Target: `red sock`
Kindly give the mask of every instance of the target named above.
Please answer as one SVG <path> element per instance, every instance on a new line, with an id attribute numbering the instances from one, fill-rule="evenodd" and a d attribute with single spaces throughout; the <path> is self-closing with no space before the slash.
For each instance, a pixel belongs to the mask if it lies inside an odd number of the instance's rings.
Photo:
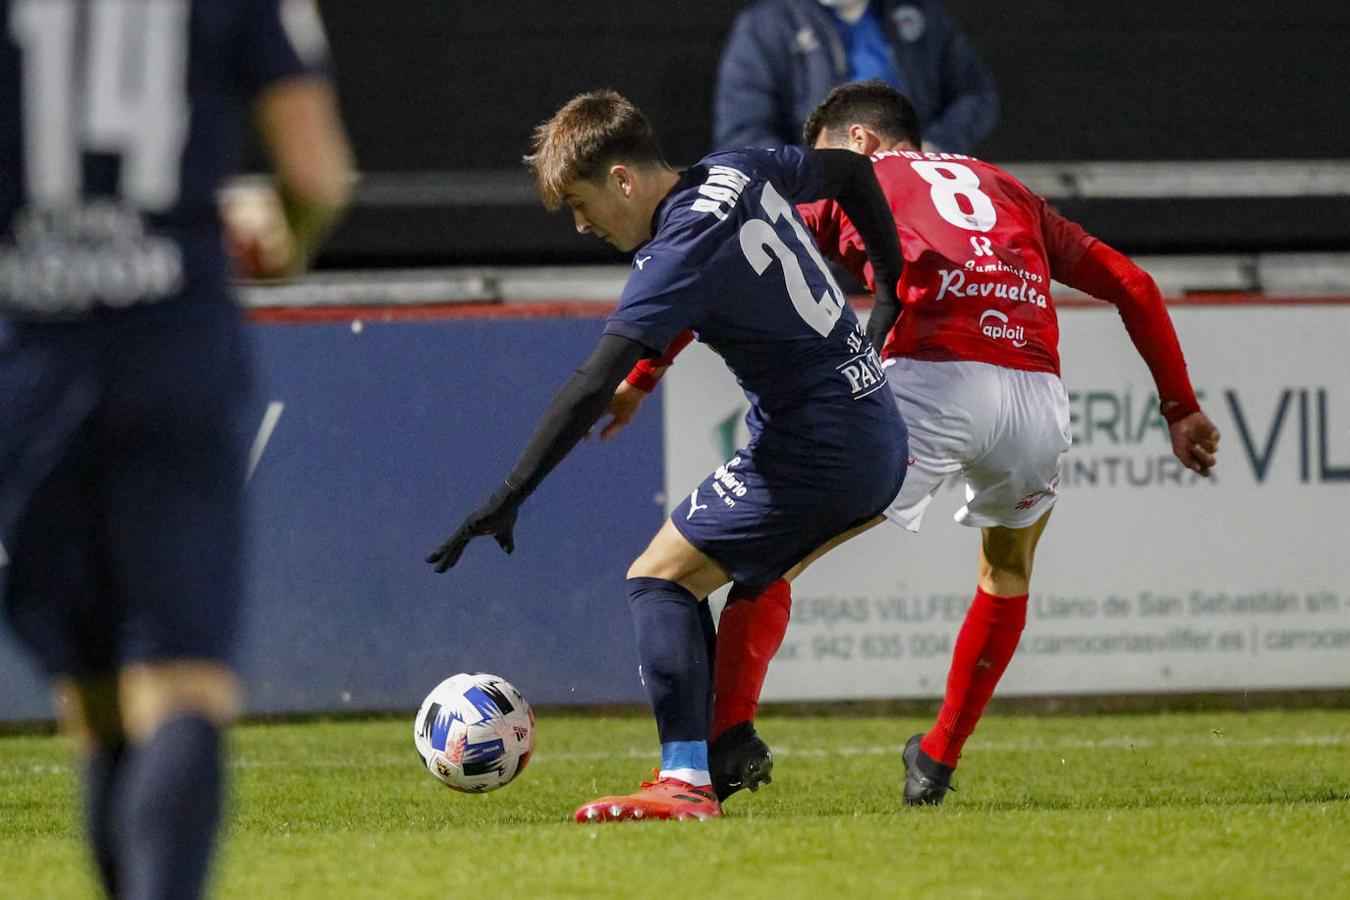
<path id="1" fill-rule="evenodd" d="M 1027 596 L 999 597 L 978 589 L 957 638 L 943 705 L 934 727 L 925 734 L 920 747 L 924 753 L 946 766 L 956 767 L 964 743 L 973 732 L 1000 678 L 1016 650 L 1026 619 Z"/>
<path id="2" fill-rule="evenodd" d="M 719 620 L 714 668 L 714 716 L 709 739 L 714 739 L 731 726 L 754 719 L 770 661 L 781 645 L 788 625 L 791 603 L 790 585 L 780 578 L 757 594 L 741 585 L 733 586 Z"/>

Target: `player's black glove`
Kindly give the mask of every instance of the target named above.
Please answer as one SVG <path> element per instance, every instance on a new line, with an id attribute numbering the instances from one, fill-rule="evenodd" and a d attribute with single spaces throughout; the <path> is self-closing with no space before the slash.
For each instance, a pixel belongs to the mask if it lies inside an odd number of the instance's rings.
<path id="1" fill-rule="evenodd" d="M 900 314 L 900 308 L 897 292 L 899 274 L 883 271 L 875 271 L 874 306 L 869 318 L 866 333 L 876 352 L 880 354 L 888 337 Z"/>
<path id="2" fill-rule="evenodd" d="M 471 513 L 454 533 L 426 558 L 426 562 L 433 565 L 437 573 L 443 573 L 455 565 L 471 540 L 476 537 L 491 535 L 508 555 L 515 550 L 513 531 L 519 508 L 525 496 L 507 481 L 492 496 L 489 500 Z"/>

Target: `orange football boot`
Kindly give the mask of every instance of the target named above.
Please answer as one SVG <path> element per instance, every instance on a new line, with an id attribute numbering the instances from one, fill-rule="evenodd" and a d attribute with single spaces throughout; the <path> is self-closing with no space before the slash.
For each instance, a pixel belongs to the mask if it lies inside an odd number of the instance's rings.
<path id="1" fill-rule="evenodd" d="M 695 786 L 679 779 L 658 777 L 655 781 L 643 781 L 639 791 L 629 795 L 602 797 L 577 808 L 574 819 L 580 823 L 649 819 L 658 820 L 676 820 L 721 818 L 722 810 L 711 785 Z M 658 775 L 658 771 L 653 769 L 653 776 Z"/>

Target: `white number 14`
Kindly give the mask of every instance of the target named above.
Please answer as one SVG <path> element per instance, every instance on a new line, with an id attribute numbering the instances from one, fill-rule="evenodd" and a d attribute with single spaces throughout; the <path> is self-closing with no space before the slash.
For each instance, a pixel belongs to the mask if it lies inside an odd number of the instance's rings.
<path id="1" fill-rule="evenodd" d="M 186 85 L 189 3 L 184 0 L 99 0 L 88 5 L 71 0 L 13 0 L 9 31 L 23 51 L 23 111 L 25 130 L 26 187 L 30 204 L 50 207 L 76 204 L 82 191 L 82 154 L 88 152 L 121 155 L 119 194 L 142 210 L 156 212 L 171 209 L 179 194 L 181 154 L 188 134 L 189 108 Z M 80 8 L 88 9 L 88 56 L 83 85 L 76 85 Z"/>

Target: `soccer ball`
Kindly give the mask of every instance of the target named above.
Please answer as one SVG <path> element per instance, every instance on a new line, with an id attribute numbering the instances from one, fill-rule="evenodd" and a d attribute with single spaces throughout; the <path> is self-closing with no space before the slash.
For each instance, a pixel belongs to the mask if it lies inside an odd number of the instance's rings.
<path id="1" fill-rule="evenodd" d="M 497 676 L 480 673 L 462 673 L 448 678 L 435 687 L 423 702 L 414 722 L 414 742 L 420 758 L 433 776 L 454 790 L 469 793 L 483 793 L 506 786 L 526 768 L 533 750 L 535 716 L 517 688 Z"/>

